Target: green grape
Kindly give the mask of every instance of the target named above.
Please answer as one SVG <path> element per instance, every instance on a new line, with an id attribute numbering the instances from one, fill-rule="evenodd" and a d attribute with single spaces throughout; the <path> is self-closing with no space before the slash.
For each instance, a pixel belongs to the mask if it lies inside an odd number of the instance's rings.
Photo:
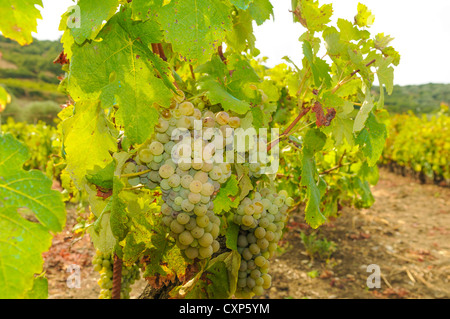
<path id="1" fill-rule="evenodd" d="M 179 234 L 178 239 L 183 245 L 190 245 L 194 239 L 190 231 L 189 231 L 186 230 Z"/>
<path id="2" fill-rule="evenodd" d="M 182 115 L 189 116 L 194 114 L 194 106 L 191 102 L 185 101 L 178 105 L 180 111 Z"/>
<path id="3" fill-rule="evenodd" d="M 187 189 L 191 188 L 190 187 L 191 182 L 192 184 L 193 178 L 193 177 L 189 175 L 183 175 L 185 176 L 181 177 L 181 181 L 180 182 L 181 186 Z"/>
<path id="4" fill-rule="evenodd" d="M 200 193 L 202 190 L 202 183 L 198 180 L 194 180 L 189 184 L 189 188 L 191 192 L 196 193 Z"/>
<path id="5" fill-rule="evenodd" d="M 217 113 L 215 118 L 216 122 L 220 125 L 225 125 L 229 122 L 229 118 L 230 118 L 228 113 L 224 111 L 222 111 Z"/>
<path id="6" fill-rule="evenodd" d="M 191 231 L 192 236 L 197 239 L 201 238 L 204 234 L 205 232 L 204 228 L 196 226 L 197 227 L 194 227 Z"/>
<path id="7" fill-rule="evenodd" d="M 129 178 L 128 181 L 129 184 L 134 187 L 135 186 L 139 185 L 141 180 L 140 181 L 140 177 L 135 177 L 133 178 Z"/>
<path id="8" fill-rule="evenodd" d="M 165 164 L 159 168 L 159 173 L 161 177 L 167 179 L 173 175 L 174 175 L 175 171 L 175 170 L 171 165 Z"/>
<path id="9" fill-rule="evenodd" d="M 208 216 L 204 215 L 205 216 L 197 216 L 196 219 L 197 224 L 199 227 L 203 227 L 203 228 L 207 226 L 209 224 L 209 220 Z"/>
<path id="10" fill-rule="evenodd" d="M 199 255 L 199 250 L 197 248 L 193 247 L 189 247 L 184 251 L 187 257 L 191 259 L 194 259 L 198 257 Z"/>
<path id="11" fill-rule="evenodd" d="M 190 216 L 186 213 L 180 213 L 178 214 L 176 219 L 179 224 L 184 225 L 188 223 L 190 219 Z"/>
<path id="12" fill-rule="evenodd" d="M 152 154 L 156 156 L 162 154 L 164 150 L 163 144 L 157 141 L 153 141 L 149 146 L 149 148 Z"/>
<path id="13" fill-rule="evenodd" d="M 186 212 L 191 212 L 194 208 L 195 207 L 194 204 L 189 201 L 189 199 L 184 199 L 181 205 L 182 210 Z"/>
<path id="14" fill-rule="evenodd" d="M 212 246 L 207 246 L 209 247 L 200 247 L 198 248 L 199 252 L 199 255 L 203 258 L 207 258 L 213 255 L 213 250 Z"/>
<path id="15" fill-rule="evenodd" d="M 148 149 L 144 148 L 139 151 L 139 158 L 141 162 L 145 163 L 149 163 L 153 160 L 153 156 L 152 152 Z"/>
<path id="16" fill-rule="evenodd" d="M 181 177 L 177 174 L 172 174 L 168 179 L 168 183 L 170 187 L 175 188 L 179 186 L 181 182 Z"/>
<path id="17" fill-rule="evenodd" d="M 176 220 L 173 220 L 170 225 L 170 228 L 173 232 L 178 234 L 184 231 L 185 227 Z"/>
<path id="18" fill-rule="evenodd" d="M 207 247 L 211 245 L 213 241 L 214 240 L 212 235 L 209 233 L 205 233 L 198 241 L 201 246 L 203 247 Z"/>

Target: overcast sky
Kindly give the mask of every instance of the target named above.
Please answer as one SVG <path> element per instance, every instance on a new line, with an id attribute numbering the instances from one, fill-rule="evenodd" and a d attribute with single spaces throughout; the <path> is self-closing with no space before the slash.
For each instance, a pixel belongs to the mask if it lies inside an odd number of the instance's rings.
<path id="1" fill-rule="evenodd" d="M 333 3 L 334 14 L 333 23 L 340 17 L 352 21 L 355 15 L 358 2 L 364 3 L 371 9 L 375 16 L 375 23 L 369 30 L 374 34 L 385 32 L 396 39 L 391 43 L 402 55 L 401 61 L 395 72 L 395 83 L 400 85 L 432 83 L 450 83 L 450 0 L 319 0 L 320 4 Z M 291 0 L 270 0 L 274 7 L 275 20 L 267 21 L 261 26 L 255 27 L 256 45 L 263 55 L 269 57 L 266 65 L 271 66 L 284 62 L 281 58 L 287 54 L 294 62 L 298 62 L 302 59 L 301 46 L 297 38 L 306 30 L 298 23 L 293 24 L 290 10 Z M 32 35 L 37 38 L 54 40 L 59 38 L 62 34 L 58 30 L 60 16 L 66 11 L 67 7 L 74 4 L 71 0 L 43 0 L 44 8 L 41 12 L 44 20 L 38 20 L 37 34 Z"/>

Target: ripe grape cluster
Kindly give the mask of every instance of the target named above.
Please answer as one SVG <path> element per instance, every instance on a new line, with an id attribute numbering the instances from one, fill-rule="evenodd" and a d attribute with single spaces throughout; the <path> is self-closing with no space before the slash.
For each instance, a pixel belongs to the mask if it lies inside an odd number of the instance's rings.
<path id="1" fill-rule="evenodd" d="M 222 184 L 226 182 L 231 175 L 231 164 L 223 162 L 227 151 L 234 138 L 232 128 L 240 127 L 240 118 L 232 117 L 226 112 L 201 111 L 201 99 L 197 104 L 197 108 L 192 102 L 181 99 L 174 101 L 171 108 L 162 110 L 161 115 L 155 129 L 156 133 L 153 138 L 141 147 L 137 152 L 135 157 L 124 165 L 123 174 L 129 174 L 128 182 L 131 186 L 144 185 L 152 190 L 158 185 L 161 189 L 163 202 L 161 209 L 164 224 L 169 227 L 171 234 L 179 248 L 184 251 L 186 257 L 193 259 L 197 258 L 201 259 L 208 258 L 219 249 L 220 245 L 217 239 L 220 229 L 221 219 L 213 213 L 213 200 Z"/>
<path id="2" fill-rule="evenodd" d="M 110 253 L 106 255 L 97 250 L 92 262 L 94 266 L 94 270 L 100 273 L 100 278 L 97 282 L 101 289 L 99 297 L 101 299 L 111 299 L 112 295 L 113 279 L 113 263 L 114 265 L 113 257 Z M 122 270 L 121 288 L 120 297 L 122 299 L 130 299 L 131 286 L 135 283 L 135 281 L 140 279 L 140 271 L 139 266 L 136 264 L 130 267 L 123 265 Z"/>
<path id="3" fill-rule="evenodd" d="M 269 260 L 273 255 L 276 249 L 284 227 L 287 216 L 288 206 L 293 206 L 293 201 L 284 190 L 276 193 L 267 188 L 264 188 L 259 191 L 254 192 L 251 197 L 248 196 L 241 201 L 233 217 L 233 221 L 240 226 L 240 232 L 238 238 L 238 251 L 241 255 L 241 263 L 238 275 L 237 289 L 236 296 L 262 295 L 265 289 L 271 288 L 271 277 L 268 273 L 270 263 Z"/>

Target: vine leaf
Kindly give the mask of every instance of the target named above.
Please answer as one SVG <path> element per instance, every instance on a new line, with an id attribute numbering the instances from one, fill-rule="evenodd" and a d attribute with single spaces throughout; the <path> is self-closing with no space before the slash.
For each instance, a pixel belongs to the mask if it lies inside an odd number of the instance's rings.
<path id="1" fill-rule="evenodd" d="M 15 1 L 12 5 L 10 1 L 0 1 L 0 8 L 1 15 L 0 24 L 0 30 L 3 36 L 17 41 L 21 45 L 31 44 L 33 40 L 31 33 L 37 31 L 37 19 L 42 19 L 40 12 L 36 5 L 43 7 L 42 0 L 23 0 L 21 1 Z"/>
<path id="2" fill-rule="evenodd" d="M 32 211 L 43 226 L 54 232 L 58 232 L 62 230 L 64 226 L 66 218 L 64 205 L 62 201 L 62 197 L 60 193 L 51 189 L 52 182 L 40 171 L 36 170 L 26 171 L 21 168 L 24 162 L 29 159 L 29 153 L 27 149 L 10 134 L 0 135 L 0 202 L 3 206 L 26 207 Z"/>
<path id="3" fill-rule="evenodd" d="M 321 198 L 320 190 L 316 182 L 316 165 L 314 157 L 315 153 L 323 148 L 325 144 L 326 138 L 325 134 L 316 129 L 311 129 L 307 131 L 304 139 L 304 143 L 302 149 L 303 156 L 301 162 L 302 171 L 301 176 L 301 185 L 307 187 L 307 201 L 305 211 L 305 220 L 314 229 L 318 227 L 327 220 L 320 210 Z"/>
<path id="4" fill-rule="evenodd" d="M 172 297 L 176 297 L 190 299 L 226 299 L 231 297 L 236 291 L 238 275 L 241 257 L 237 251 L 231 251 L 222 254 L 210 260 L 206 268 L 185 284 L 174 289 L 170 293 Z"/>
<path id="5" fill-rule="evenodd" d="M 387 137 L 387 132 L 385 124 L 378 122 L 374 114 L 371 113 L 368 117 L 367 121 L 366 126 L 359 134 L 356 139 L 356 143 L 362 147 L 363 154 L 367 157 L 369 167 L 375 166 L 382 153 L 385 145 L 385 141 Z"/>
<path id="6" fill-rule="evenodd" d="M 100 31 L 105 20 L 108 21 L 115 13 L 119 4 L 119 0 L 104 0 L 100 1 L 82 0 L 77 1 L 79 17 L 74 17 L 75 19 L 79 19 L 79 21 L 73 21 L 74 28 L 71 28 L 71 32 L 76 43 L 81 44 L 88 39 L 94 39 Z"/>
<path id="7" fill-rule="evenodd" d="M 131 9 L 117 13 L 98 34 L 97 41 L 93 41 L 82 46 L 72 45 L 71 71 L 68 78 L 68 89 L 72 97 L 77 101 L 84 99 L 100 99 L 103 108 L 119 105 L 116 115 L 117 124 L 124 126 L 126 134 L 131 143 L 142 143 L 151 136 L 158 119 L 158 114 L 153 104 L 169 107 L 171 101 L 173 85 L 169 78 L 170 74 L 168 64 L 152 53 L 148 46 L 152 43 L 156 43 L 162 41 L 162 34 L 157 23 L 152 20 L 137 23 L 131 19 Z"/>
<path id="8" fill-rule="evenodd" d="M 371 26 L 374 22 L 375 21 L 375 17 L 369 9 L 364 4 L 360 3 L 359 2 L 357 8 L 358 12 L 355 18 L 355 24 L 356 24 L 361 27 L 366 27 Z"/>
<path id="9" fill-rule="evenodd" d="M 273 7 L 269 0 L 254 0 L 249 6 L 248 10 L 253 18 L 257 25 L 262 25 L 266 20 L 270 19 L 270 16 L 273 16 Z"/>
<path id="10" fill-rule="evenodd" d="M 172 0 L 169 4 L 163 7 L 159 15 L 158 20 L 165 31 L 164 37 L 166 41 L 172 44 L 174 51 L 179 53 L 183 57 L 191 64 L 201 64 L 209 60 L 216 51 L 219 45 L 224 41 L 226 32 L 232 30 L 232 20 L 229 6 L 220 1 L 210 0 Z"/>
<path id="11" fill-rule="evenodd" d="M 231 208 L 236 208 L 238 207 L 240 200 L 234 196 L 238 194 L 239 189 L 238 182 L 235 175 L 231 175 L 227 182 L 223 185 L 213 201 L 214 205 L 213 211 L 218 214 L 224 211 L 229 212 Z M 233 199 L 229 197 L 234 197 Z"/>
<path id="12" fill-rule="evenodd" d="M 19 298 L 23 298 L 25 293 L 33 287 L 34 278 L 34 274 L 42 272 L 43 264 L 42 253 L 50 249 L 52 237 L 47 228 L 40 224 L 30 222 L 22 218 L 14 207 L 0 207 L 0 227 L 2 230 L 0 234 L 0 268 L 4 270 L 0 274 L 0 284 L 2 288 L 0 291 L 0 299 L 10 298 L 14 299 Z"/>
<path id="13" fill-rule="evenodd" d="M 66 170 L 70 173 L 74 183 L 81 190 L 84 177 L 87 172 L 91 172 L 95 168 L 103 168 L 113 160 L 110 153 L 116 151 L 117 147 L 116 137 L 117 133 L 108 120 L 98 101 L 86 101 L 77 102 L 75 108 L 75 114 L 71 117 L 63 121 L 61 125 L 63 133 L 64 139 L 63 143 L 66 154 L 67 165 Z"/>
<path id="14" fill-rule="evenodd" d="M 51 244 L 52 235 L 49 233 L 62 231 L 66 221 L 65 207 L 60 193 L 51 189 L 52 182 L 40 171 L 35 170 L 27 171 L 22 169 L 23 163 L 29 159 L 29 152 L 24 146 L 9 134 L 0 135 L 0 270 L 0 287 L 0 298 L 25 298 L 27 291 L 33 289 L 34 275 L 42 272 L 43 262 L 42 253 L 48 250 Z M 26 214 L 31 218 L 36 217 L 39 222 L 31 222 L 21 216 Z"/>

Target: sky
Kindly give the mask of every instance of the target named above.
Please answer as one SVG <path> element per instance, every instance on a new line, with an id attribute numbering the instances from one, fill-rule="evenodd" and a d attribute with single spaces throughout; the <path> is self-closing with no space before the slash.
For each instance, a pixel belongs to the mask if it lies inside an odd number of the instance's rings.
<path id="1" fill-rule="evenodd" d="M 400 65 L 395 68 L 395 76 L 394 83 L 400 85 L 406 85 L 432 83 L 450 83 L 450 0 L 319 0 L 320 5 L 332 3 L 334 11 L 332 22 L 334 26 L 338 18 L 342 18 L 352 21 L 357 11 L 358 2 L 364 3 L 375 14 L 375 24 L 369 29 L 373 36 L 379 33 L 384 33 L 394 38 L 391 44 L 401 55 Z M 254 33 L 257 39 L 256 46 L 261 52 L 261 56 L 268 56 L 267 66 L 271 67 L 277 64 L 285 62 L 282 58 L 287 55 L 296 63 L 300 63 L 302 57 L 302 48 L 298 38 L 306 30 L 298 23 L 292 23 L 291 0 L 270 0 L 274 7 L 274 19 L 267 21 L 262 25 L 254 27 Z M 32 36 L 41 40 L 57 40 L 62 34 L 58 29 L 60 17 L 68 7 L 75 3 L 70 0 L 43 0 L 44 8 L 41 12 L 43 19 L 38 21 L 37 32 Z"/>

